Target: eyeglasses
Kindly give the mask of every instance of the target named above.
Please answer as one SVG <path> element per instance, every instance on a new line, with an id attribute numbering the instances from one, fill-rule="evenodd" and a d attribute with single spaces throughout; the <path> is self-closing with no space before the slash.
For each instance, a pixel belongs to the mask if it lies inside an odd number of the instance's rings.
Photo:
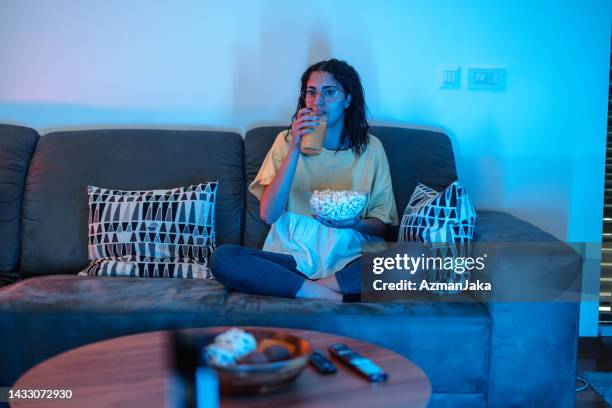
<path id="1" fill-rule="evenodd" d="M 311 101 L 316 99 L 317 94 L 321 94 L 321 96 L 325 102 L 333 102 L 337 100 L 343 91 L 335 87 L 325 87 L 320 91 L 314 88 L 310 88 L 302 92 L 302 96 L 304 100 Z"/>

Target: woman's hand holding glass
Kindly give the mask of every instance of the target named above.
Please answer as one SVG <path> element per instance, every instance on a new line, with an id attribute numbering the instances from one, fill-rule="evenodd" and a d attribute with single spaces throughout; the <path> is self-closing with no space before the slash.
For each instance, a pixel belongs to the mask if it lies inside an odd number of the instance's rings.
<path id="1" fill-rule="evenodd" d="M 313 114 L 312 110 L 307 108 L 303 108 L 299 110 L 295 120 L 292 122 L 291 131 L 291 135 L 290 150 L 295 150 L 300 151 L 301 138 L 303 135 L 311 133 L 314 129 L 319 123 L 320 117 Z"/>

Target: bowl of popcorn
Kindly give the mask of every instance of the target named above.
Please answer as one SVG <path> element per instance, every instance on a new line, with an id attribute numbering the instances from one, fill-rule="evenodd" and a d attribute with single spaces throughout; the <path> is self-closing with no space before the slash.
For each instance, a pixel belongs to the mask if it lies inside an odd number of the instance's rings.
<path id="1" fill-rule="evenodd" d="M 211 343 L 203 348 L 203 356 L 208 365 L 218 373 L 221 393 L 225 395 L 250 394 L 262 394 L 275 391 L 284 388 L 297 378 L 308 363 L 312 353 L 312 345 L 306 340 L 276 329 L 248 328 L 242 329 L 233 327 L 216 335 Z"/>
<path id="2" fill-rule="evenodd" d="M 357 217 L 363 210 L 367 204 L 368 192 L 359 191 L 341 190 L 342 191 L 326 189 L 327 190 L 315 190 L 310 197 L 310 207 L 314 214 L 320 217 L 336 221 L 345 221 Z"/>

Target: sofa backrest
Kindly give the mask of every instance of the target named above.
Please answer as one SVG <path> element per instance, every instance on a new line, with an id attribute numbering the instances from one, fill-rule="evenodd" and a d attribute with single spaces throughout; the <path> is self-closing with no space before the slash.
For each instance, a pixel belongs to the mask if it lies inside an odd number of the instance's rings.
<path id="1" fill-rule="evenodd" d="M 422 183 L 434 189 L 439 191 L 445 188 L 457 179 L 455 159 L 452 144 L 450 138 L 440 130 L 381 126 L 373 126 L 370 132 L 381 140 L 388 158 L 391 172 L 393 189 L 400 218 L 405 208 L 418 183 Z"/>
<path id="2" fill-rule="evenodd" d="M 22 220 L 21 215 L 24 190 L 28 167 L 39 136 L 35 130 L 25 127 L 0 124 L 0 283 L 13 281 L 20 277 L 18 273 L 20 254 Z"/>
<path id="3" fill-rule="evenodd" d="M 419 182 L 437 190 L 443 189 L 457 179 L 455 162 L 452 144 L 448 136 L 441 131 L 428 129 L 384 126 L 373 126 L 370 132 L 381 140 L 387 155 L 392 176 L 393 189 L 400 219 L 406 205 L 416 186 Z M 285 127 L 270 126 L 254 128 L 248 131 L 245 137 L 246 209 L 244 229 L 244 245 L 258 249 L 262 247 L 269 228 L 259 217 L 259 200 L 247 191 L 247 187 L 254 179 L 262 163 L 276 136 Z M 397 240 L 398 227 L 391 229 L 388 240 Z"/>
<path id="4" fill-rule="evenodd" d="M 244 229 L 243 244 L 248 247 L 260 249 L 263 245 L 266 235 L 269 230 L 269 226 L 263 222 L 259 216 L 259 200 L 252 194 L 248 190 L 248 186 L 252 183 L 256 176 L 266 155 L 279 132 L 288 127 L 272 126 L 253 128 L 247 132 L 244 139 L 245 147 L 245 179 L 246 211 L 244 221 Z"/>
<path id="5" fill-rule="evenodd" d="M 219 131 L 135 130 L 117 129 L 57 132 L 39 138 L 35 130 L 16 126 L 0 125 L 0 249 L 0 281 L 55 273 L 76 273 L 87 264 L 87 185 L 126 190 L 145 190 L 185 186 L 211 180 L 220 180 L 216 211 L 217 244 L 240 243 L 260 249 L 269 228 L 259 217 L 259 201 L 246 189 L 257 173 L 281 126 L 258 127 L 247 131 L 244 142 L 238 133 Z M 447 135 L 440 131 L 422 129 L 375 126 L 371 131 L 384 145 L 390 165 L 396 202 L 400 216 L 417 183 L 422 182 L 439 191 L 457 179 L 452 145 Z M 395 228 L 387 238 L 392 241 L 398 235 Z"/>
<path id="6" fill-rule="evenodd" d="M 241 134 L 221 131 L 109 130 L 70 131 L 50 133 L 40 138 L 32 159 L 27 177 L 23 207 L 22 259 L 21 264 L 22 277 L 61 273 L 76 273 L 87 265 L 87 227 L 88 219 L 87 186 L 92 185 L 111 189 L 134 190 L 162 189 L 195 184 L 212 180 L 219 180 L 216 213 L 216 234 L 217 244 L 241 242 L 244 195 L 244 147 Z"/>

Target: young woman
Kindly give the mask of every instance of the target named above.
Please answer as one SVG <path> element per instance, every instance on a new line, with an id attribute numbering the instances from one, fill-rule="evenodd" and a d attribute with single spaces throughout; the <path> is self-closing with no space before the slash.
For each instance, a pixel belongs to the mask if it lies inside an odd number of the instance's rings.
<path id="1" fill-rule="evenodd" d="M 360 293 L 361 260 L 364 244 L 381 241 L 390 225 L 397 225 L 398 220 L 387 157 L 380 141 L 369 133 L 363 90 L 359 76 L 355 69 L 343 61 L 332 59 L 314 64 L 305 71 L 301 79 L 301 92 L 291 128 L 279 134 L 248 190 L 260 199 L 260 218 L 272 226 L 261 251 L 235 245 L 222 245 L 213 252 L 211 270 L 216 279 L 228 287 L 245 293 L 299 298 L 342 299 L 342 295 L 355 295 Z M 309 196 L 313 191 L 323 189 L 368 191 L 368 202 L 362 214 L 348 221 L 338 222 L 311 215 Z M 321 153 L 317 155 L 305 155 L 300 152 L 301 137 L 312 132 L 324 114 L 327 119 L 327 129 Z"/>

